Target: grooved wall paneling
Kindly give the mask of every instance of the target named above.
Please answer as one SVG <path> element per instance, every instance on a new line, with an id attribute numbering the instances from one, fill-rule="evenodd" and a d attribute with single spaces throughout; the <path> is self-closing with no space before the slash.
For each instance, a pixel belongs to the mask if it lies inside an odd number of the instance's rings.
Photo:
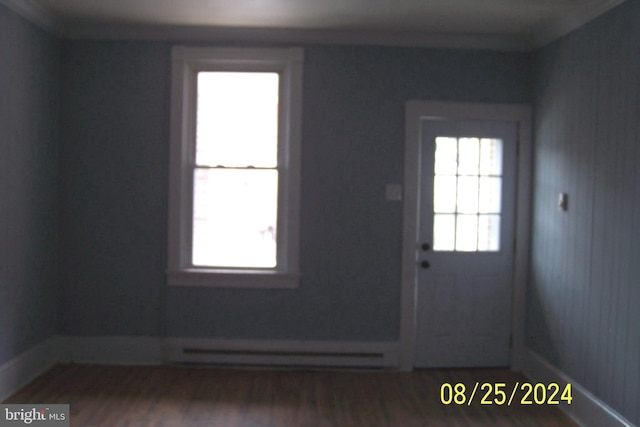
<path id="1" fill-rule="evenodd" d="M 631 421 L 640 423 L 640 279 L 640 174 L 638 166 L 640 162 L 640 29 L 640 1 L 631 0 L 582 28 L 545 48 L 538 55 L 535 99 L 535 177 L 531 282 L 528 294 L 528 345 Z M 563 214 L 555 205 L 560 192 L 569 193 L 569 211 Z"/>

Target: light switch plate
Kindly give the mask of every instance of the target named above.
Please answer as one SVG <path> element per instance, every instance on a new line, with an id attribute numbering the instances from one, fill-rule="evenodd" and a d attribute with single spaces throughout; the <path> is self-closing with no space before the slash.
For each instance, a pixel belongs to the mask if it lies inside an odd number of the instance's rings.
<path id="1" fill-rule="evenodd" d="M 566 193 L 560 193 L 558 197 L 558 207 L 561 211 L 566 212 L 568 209 L 568 202 L 569 204 L 568 198 L 568 194 Z"/>

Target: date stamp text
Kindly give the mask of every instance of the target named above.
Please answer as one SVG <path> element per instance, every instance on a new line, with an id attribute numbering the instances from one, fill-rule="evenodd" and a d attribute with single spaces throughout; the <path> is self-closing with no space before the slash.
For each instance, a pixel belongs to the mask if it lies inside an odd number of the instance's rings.
<path id="1" fill-rule="evenodd" d="M 510 406 L 515 405 L 559 405 L 563 403 L 570 405 L 572 401 L 572 395 L 571 384 L 561 385 L 554 383 L 541 383 L 517 382 L 513 385 L 499 382 L 477 382 L 468 386 L 463 383 L 443 383 L 440 388 L 440 400 L 443 405 L 465 405 L 469 406 L 474 402 L 478 402 L 482 405 Z"/>

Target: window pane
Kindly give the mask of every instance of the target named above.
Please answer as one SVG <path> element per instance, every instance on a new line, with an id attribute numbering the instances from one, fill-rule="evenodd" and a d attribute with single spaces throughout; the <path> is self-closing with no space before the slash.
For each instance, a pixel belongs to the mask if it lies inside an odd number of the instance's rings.
<path id="1" fill-rule="evenodd" d="M 448 137 L 436 137 L 435 168 L 435 175 L 455 175 L 457 171 L 457 139 Z"/>
<path id="2" fill-rule="evenodd" d="M 500 215 L 479 215 L 478 238 L 478 250 L 483 251 L 498 251 L 500 248 Z"/>
<path id="3" fill-rule="evenodd" d="M 199 72 L 197 78 L 196 164 L 205 166 L 268 167 L 277 167 L 278 109 L 279 76 L 277 73 L 255 72 Z"/>
<path id="4" fill-rule="evenodd" d="M 276 233 L 278 172 L 274 170 L 248 170 L 196 169 L 194 175 L 193 255 L 192 263 L 196 266 L 221 267 L 241 267 L 272 268 L 276 266 Z"/>
<path id="5" fill-rule="evenodd" d="M 489 139 L 483 138 L 480 143 L 480 175 L 494 175 L 498 176 L 502 174 L 502 140 L 496 139 Z"/>
<path id="6" fill-rule="evenodd" d="M 479 169 L 479 142 L 478 138 L 459 138 L 459 148 L 458 159 L 459 165 L 458 174 L 463 175 L 478 175 Z"/>
<path id="7" fill-rule="evenodd" d="M 472 213 L 474 214 L 478 212 L 478 177 L 470 177 L 464 176 L 458 178 L 457 208 L 457 212 L 464 213 Z"/>
<path id="8" fill-rule="evenodd" d="M 495 177 L 480 177 L 480 201 L 479 212 L 484 213 L 501 213 L 501 189 L 502 179 Z"/>
<path id="9" fill-rule="evenodd" d="M 443 213 L 454 213 L 456 209 L 456 176 L 434 176 L 434 212 Z"/>
<path id="10" fill-rule="evenodd" d="M 460 215 L 457 217 L 456 236 L 456 251 L 477 251 L 478 229 L 478 217 L 475 215 Z"/>
<path id="11" fill-rule="evenodd" d="M 502 178 L 502 141 L 498 139 L 482 138 L 464 138 L 436 137 L 434 189 L 433 199 L 434 205 L 434 250 L 449 251 L 498 251 L 500 247 L 500 225 Z"/>
<path id="12" fill-rule="evenodd" d="M 455 215 L 445 215 L 439 214 L 434 216 L 434 227 L 433 234 L 434 238 L 433 243 L 433 249 L 437 251 L 453 251 L 455 248 Z"/>

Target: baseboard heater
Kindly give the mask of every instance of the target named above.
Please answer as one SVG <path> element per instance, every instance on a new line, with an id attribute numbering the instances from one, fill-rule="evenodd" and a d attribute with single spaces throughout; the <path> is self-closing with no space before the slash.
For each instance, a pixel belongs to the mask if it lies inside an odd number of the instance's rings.
<path id="1" fill-rule="evenodd" d="M 278 342 L 265 342 L 259 341 L 247 343 L 239 342 L 175 342 L 168 342 L 165 348 L 165 356 L 168 363 L 246 366 L 314 367 L 389 369 L 397 368 L 398 364 L 395 348 L 395 343 L 368 343 Z"/>

